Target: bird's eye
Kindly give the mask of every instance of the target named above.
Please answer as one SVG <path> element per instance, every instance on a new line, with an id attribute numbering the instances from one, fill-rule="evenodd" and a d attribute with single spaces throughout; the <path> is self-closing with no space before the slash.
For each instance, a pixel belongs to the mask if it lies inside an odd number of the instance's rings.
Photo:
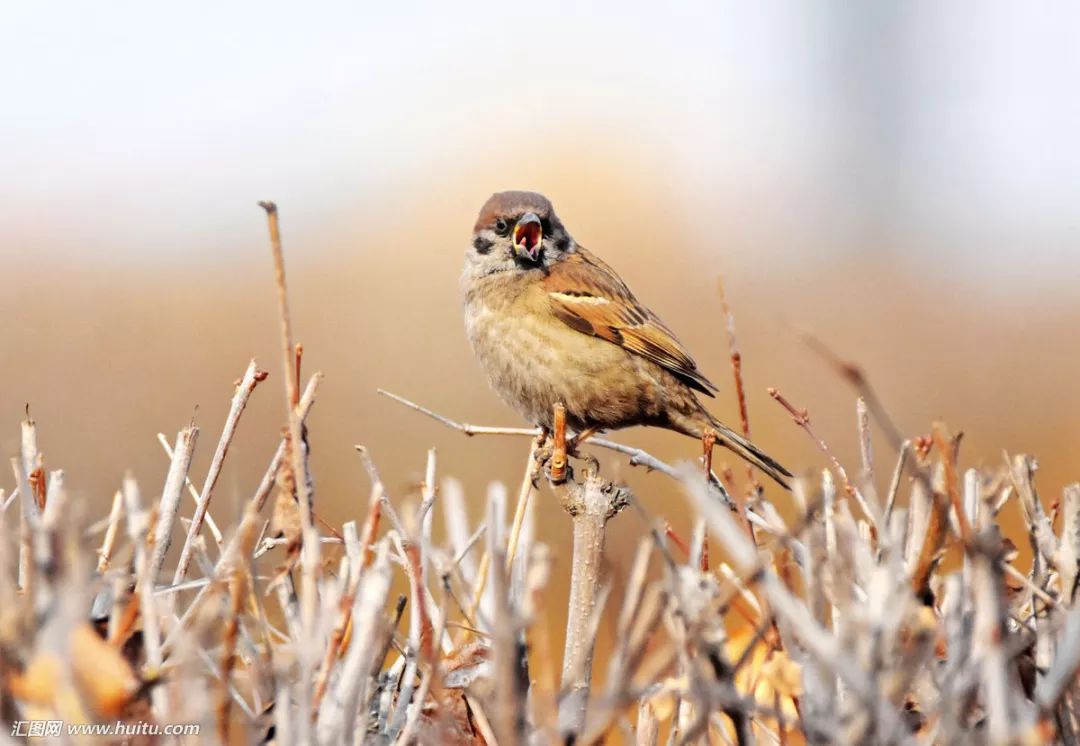
<path id="1" fill-rule="evenodd" d="M 509 231 L 509 223 L 504 219 L 500 218 L 495 221 L 494 229 L 495 233 L 500 236 L 504 236 L 508 235 Z"/>

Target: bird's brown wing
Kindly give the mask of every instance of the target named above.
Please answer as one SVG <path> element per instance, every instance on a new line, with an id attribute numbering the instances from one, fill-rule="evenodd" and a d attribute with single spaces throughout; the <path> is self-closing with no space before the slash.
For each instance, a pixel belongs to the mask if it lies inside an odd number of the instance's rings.
<path id="1" fill-rule="evenodd" d="M 639 302 L 623 281 L 602 261 L 580 247 L 562 261 L 552 266 L 543 282 L 554 314 L 567 325 L 580 332 L 601 338 L 648 359 L 669 370 L 694 389 L 711 396 L 718 388 L 698 371 L 696 363 L 668 327 L 654 314 Z"/>

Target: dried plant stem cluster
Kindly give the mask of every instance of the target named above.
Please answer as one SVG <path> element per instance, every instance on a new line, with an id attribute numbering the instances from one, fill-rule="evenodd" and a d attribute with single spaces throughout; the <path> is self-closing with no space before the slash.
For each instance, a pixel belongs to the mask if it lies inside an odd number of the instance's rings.
<path id="1" fill-rule="evenodd" d="M 1080 741 L 1080 612 L 1075 602 L 1080 566 L 1080 484 L 1046 505 L 1037 492 L 1033 459 L 1007 456 L 1000 465 L 961 469 L 959 439 L 937 424 L 929 436 L 904 441 L 857 368 L 842 371 L 858 388 L 859 469 L 849 471 L 810 426 L 810 417 L 778 392 L 772 394 L 822 450 L 829 468 L 796 481 L 793 494 L 771 501 L 751 470 L 739 481 L 726 466 L 712 476 L 712 442 L 706 439 L 702 463 L 674 467 L 641 450 L 587 435 L 567 439 L 565 413 L 555 412 L 555 432 L 464 425 L 393 394 L 386 395 L 469 436 L 522 436 L 532 443 L 512 506 L 504 489 L 493 488 L 472 522 L 461 484 L 441 475 L 435 451 L 428 451 L 418 500 L 388 493 L 366 449 L 357 449 L 372 481 L 367 509 L 339 528 L 322 525 L 308 459 L 306 422 L 322 377 L 317 373 L 301 388 L 302 349 L 292 338 L 277 210 L 267 203 L 281 317 L 285 413 L 282 439 L 235 526 L 227 530 L 211 514 L 214 491 L 247 403 L 268 375 L 252 361 L 241 377 L 202 485 L 190 469 L 201 431 L 192 423 L 161 443 L 170 462 L 159 494 L 125 476 L 105 518 L 93 524 L 68 497 L 63 472 L 47 470 L 30 413 L 22 424 L 20 452 L 11 460 L 13 489 L 0 495 L 0 742 L 17 722 L 196 724 L 200 733 L 145 741 L 394 744 L 654 743 L 1031 744 Z M 684 493 L 693 529 L 685 541 L 626 488 L 604 480 L 593 452 L 610 452 L 663 475 L 657 488 Z M 536 502 L 561 504 L 573 539 L 573 556 L 558 560 L 537 537 Z M 605 553 L 610 525 L 642 535 L 629 568 L 618 568 Z M 874 474 L 870 420 L 876 420 L 897 456 L 886 480 Z M 733 319 L 723 301 L 744 432 L 750 432 Z M 561 658 L 547 619 L 560 607 L 569 614 Z M 1026 529 L 1007 537 L 1000 517 L 1014 502 Z M 553 572 L 570 567 L 566 596 L 552 582 Z M 608 657 L 595 656 L 603 634 Z"/>

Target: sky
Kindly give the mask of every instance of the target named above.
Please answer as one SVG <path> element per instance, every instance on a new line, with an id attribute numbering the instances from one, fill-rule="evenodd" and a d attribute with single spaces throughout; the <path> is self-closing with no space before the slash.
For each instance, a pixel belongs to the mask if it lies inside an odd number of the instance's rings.
<path id="1" fill-rule="evenodd" d="M 800 263 L 869 252 L 894 252 L 917 262 L 931 258 L 993 277 L 1056 280 L 1064 269 L 1080 271 L 1080 152 L 1074 142 L 1080 127 L 1080 10 L 1070 5 L 989 3 L 819 4 L 684 2 L 664 7 L 640 3 L 326 3 L 303 7 L 281 2 L 225 3 L 7 3 L 0 14 L 0 65 L 5 72 L 0 113 L 0 254 L 129 263 L 188 262 L 230 254 L 250 233 L 250 202 L 271 196 L 290 209 L 295 230 L 314 232 L 316 246 L 331 242 L 340 226 L 425 211 L 417 196 L 433 202 L 466 190 L 473 205 L 497 188 L 530 187 L 539 182 L 588 184 L 589 200 L 566 188 L 565 194 L 586 213 L 606 208 L 604 175 L 628 173 L 618 192 L 644 210 L 656 190 L 670 197 L 673 220 L 698 224 L 702 252 L 718 230 L 746 230 L 764 257 Z M 443 241 L 462 240 L 448 228 Z"/>

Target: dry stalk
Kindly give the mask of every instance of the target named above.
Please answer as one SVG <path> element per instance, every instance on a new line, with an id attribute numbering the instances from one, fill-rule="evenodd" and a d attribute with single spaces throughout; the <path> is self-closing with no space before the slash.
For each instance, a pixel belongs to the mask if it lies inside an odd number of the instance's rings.
<path id="1" fill-rule="evenodd" d="M 478 426 L 460 423 L 402 397 L 379 388 L 378 393 L 428 417 L 467 436 L 486 435 L 537 436 L 542 434 L 538 428 L 521 428 Z M 631 466 L 641 466 L 650 471 L 656 471 L 677 480 L 679 476 L 677 469 L 642 449 L 629 446 L 607 439 L 595 437 L 588 437 L 587 444 L 626 455 Z M 720 482 L 713 477 L 711 485 L 718 490 L 723 501 L 730 504 L 732 500 Z"/>
<path id="2" fill-rule="evenodd" d="M 121 491 L 117 491 L 114 495 L 106 529 L 98 555 L 96 570 L 99 574 L 105 573 L 109 568 L 113 550 L 119 527 L 119 522 L 123 507 L 123 495 Z"/>
<path id="3" fill-rule="evenodd" d="M 391 578 L 388 541 L 384 540 L 379 543 L 371 566 L 364 572 L 360 587 L 353 604 L 352 612 L 354 631 L 351 643 L 342 663 L 340 675 L 332 692 L 326 699 L 319 711 L 317 732 L 320 743 L 358 743 L 357 736 L 363 734 L 364 730 L 352 727 L 358 720 L 358 714 L 365 713 L 361 725 L 366 725 L 367 700 L 372 684 L 379 646 L 372 643 L 381 638 L 385 624 L 383 609 L 390 590 Z"/>
<path id="4" fill-rule="evenodd" d="M 811 334 L 804 332 L 802 337 L 808 346 L 829 362 L 837 373 L 854 387 L 886 435 L 892 447 L 899 452 L 905 440 L 904 436 L 888 413 L 864 372 L 858 365 L 843 359 L 827 346 L 822 340 Z"/>
<path id="5" fill-rule="evenodd" d="M 718 280 L 718 288 L 722 308 L 726 322 L 725 326 L 733 377 L 734 378 L 742 433 L 748 440 L 752 440 L 748 412 L 748 408 L 742 372 L 742 357 L 737 344 L 734 315 L 729 305 L 722 276 Z M 753 494 L 761 494 L 762 488 L 752 465 L 747 463 L 747 475 Z"/>
<path id="6" fill-rule="evenodd" d="M 273 487 L 274 477 L 283 462 L 286 444 L 284 440 L 279 446 L 260 484 L 246 507 L 240 525 L 225 546 L 215 568 L 214 577 L 219 580 L 224 579 L 234 563 L 241 561 L 245 555 L 244 538 L 250 534 L 258 524 L 258 516 Z M 164 642 L 163 647 L 166 651 L 171 649 L 177 640 L 182 630 L 209 596 L 211 586 L 208 584 L 200 589 Z M 316 374 L 309 382 L 298 408 L 302 417 L 306 417 L 313 404 L 320 376 Z"/>
<path id="7" fill-rule="evenodd" d="M 230 688 L 230 682 L 236 662 L 235 658 L 239 627 L 239 620 L 246 582 L 244 575 L 238 567 L 229 580 L 229 604 L 224 626 L 222 651 L 220 668 L 223 685 L 219 695 L 217 714 L 218 735 L 222 743 L 229 743 L 229 723 L 230 707 L 233 701 L 233 694 Z"/>
<path id="8" fill-rule="evenodd" d="M 174 585 L 182 582 L 187 572 L 191 557 L 192 547 L 206 517 L 212 493 L 220 474 L 223 463 L 236 431 L 239 420 L 256 385 L 267 377 L 267 373 L 258 369 L 255 361 L 251 360 L 236 389 L 227 418 L 194 512 L 173 578 Z"/>
<path id="9" fill-rule="evenodd" d="M 259 202 L 267 215 L 275 273 L 283 355 L 283 367 L 289 440 L 288 447 L 289 465 L 299 507 L 301 531 L 301 588 L 300 597 L 301 623 L 304 634 L 303 642 L 299 647 L 301 674 L 298 690 L 301 696 L 300 712 L 307 713 L 313 696 L 312 685 L 318 654 L 315 632 L 315 619 L 317 604 L 317 584 L 316 575 L 320 557 L 318 534 L 313 522 L 313 510 L 310 477 L 307 466 L 307 448 L 299 406 L 300 400 L 297 363 L 299 359 L 298 349 L 293 342 L 283 254 L 277 207 L 272 201 Z M 305 716 L 298 723 L 297 737 L 302 742 L 310 742 L 310 719 Z"/>
<path id="10" fill-rule="evenodd" d="M 865 397 L 859 397 L 856 402 L 857 429 L 859 436 L 860 453 L 863 475 L 867 483 L 873 484 L 874 480 L 873 451 L 870 427 L 870 416 Z"/>
<path id="11" fill-rule="evenodd" d="M 296 481 L 297 499 L 299 503 L 305 543 L 312 528 L 310 484 L 307 472 L 304 450 L 303 426 L 299 411 L 300 399 L 296 365 L 298 358 L 297 348 L 293 344 L 284 262 L 277 208 L 273 202 L 263 201 L 258 204 L 267 212 L 275 274 L 283 351 L 283 378 L 285 385 L 289 437 L 292 445 L 290 450 L 291 466 Z M 303 561 L 308 564 L 316 558 L 308 555 Z"/>
<path id="12" fill-rule="evenodd" d="M 506 554 L 506 568 L 508 572 L 516 555 L 523 524 L 528 510 L 528 506 L 541 466 L 538 456 L 542 444 L 542 435 L 538 435 L 534 441 L 529 453 L 526 469 L 521 484 L 510 531 Z M 565 439 L 563 445 L 565 455 Z"/>
<path id="13" fill-rule="evenodd" d="M 138 487 L 130 473 L 124 480 L 123 491 L 128 524 L 128 537 L 135 549 L 135 588 L 138 601 L 138 611 L 143 623 L 143 638 L 146 654 L 146 666 L 148 678 L 156 677 L 161 669 L 163 658 L 159 618 L 156 612 L 155 588 L 155 572 L 152 562 L 156 534 L 149 534 L 150 547 L 147 546 L 149 517 L 146 511 L 142 508 Z M 152 692 L 153 707 L 160 715 L 169 710 L 165 687 L 157 687 Z"/>
<path id="14" fill-rule="evenodd" d="M 570 462 L 580 438 L 568 442 L 561 418 L 548 459 L 553 490 L 571 516 L 574 540 L 569 593 L 548 585 L 555 554 L 534 535 L 535 485 L 548 453 L 533 429 L 465 426 L 395 396 L 395 400 L 466 434 L 533 437 L 510 526 L 506 488 L 491 488 L 483 517 L 470 523 L 462 486 L 448 479 L 436 490 L 436 454 L 429 449 L 418 510 L 395 508 L 366 452 L 360 451 L 373 482 L 365 517 L 318 535 L 303 423 L 321 380 L 317 373 L 300 394 L 301 347 L 292 343 L 277 215 L 268 205 L 281 323 L 288 429 L 236 527 L 221 536 L 207 509 L 244 405 L 261 375 L 252 363 L 239 383 L 202 489 L 196 493 L 188 473 L 197 430 L 181 429 L 159 501 L 144 505 L 130 475 L 103 520 L 84 522 L 59 470 L 46 471 L 33 419 L 22 422 L 12 493 L 0 493 L 4 510 L 18 499 L 21 521 L 0 508 L 0 731 L 21 721 L 200 723 L 213 741 L 274 741 L 317 744 L 504 744 L 623 741 L 654 745 L 665 732 L 671 743 L 980 743 L 1025 744 L 1074 743 L 1080 739 L 1080 614 L 1075 603 L 1080 576 L 1080 485 L 1071 485 L 1044 510 L 1029 455 L 963 470 L 955 441 L 936 423 L 931 436 L 904 441 L 856 367 L 830 358 L 864 398 L 856 402 L 860 478 L 848 490 L 867 520 L 835 487 L 850 484 L 838 458 L 809 427 L 808 415 L 774 394 L 826 455 L 827 467 L 794 483 L 795 517 L 760 493 L 731 512 L 696 464 L 672 467 L 639 450 L 598 438 L 587 441 L 676 478 L 691 498 L 687 542 L 652 517 L 630 493 L 583 468 L 576 479 Z M 260 539 L 261 511 L 276 486 L 303 509 L 299 578 L 292 553 L 273 571 L 255 568 L 293 540 Z M 633 503 L 646 533 L 626 572 L 605 557 L 606 523 L 626 503 Z M 172 585 L 156 586 L 185 488 L 196 501 Z M 886 492 L 874 485 L 871 418 L 900 452 Z M 569 613 L 558 697 L 548 611 L 565 599 Z M 592 678 L 598 631 L 611 635 L 606 687 L 598 689 Z M 724 301 L 744 434 L 749 433 L 738 351 Z M 725 550 L 713 573 L 701 570 L 710 530 Z M 962 567 L 938 562 L 954 533 L 965 549 Z M 1000 510 L 1014 496 L 1023 525 L 1014 532 Z M 318 560 L 322 543 L 343 547 L 343 557 L 324 566 Z M 207 525 L 219 549 L 211 559 L 200 525 Z M 1008 540 L 1027 535 L 1031 560 Z M 268 614 L 262 599 L 276 595 L 282 613 Z M 619 609 L 606 605 L 612 587 L 623 592 Z M 392 602 L 390 588 L 404 581 L 409 593 Z M 448 541 L 432 536 L 439 523 L 447 525 Z M 408 597 L 409 629 L 400 629 Z"/>
<path id="15" fill-rule="evenodd" d="M 491 559 L 489 572 L 493 602 L 491 612 L 493 678 L 496 683 L 491 699 L 491 705 L 486 711 L 498 744 L 518 744 L 523 742 L 525 718 L 524 695 L 519 668 L 518 642 L 520 625 L 509 597 L 509 570 L 505 552 L 498 531 L 487 531 L 487 552 Z M 489 526 L 498 525 L 503 521 L 495 501 L 489 503 L 487 522 Z"/>
<path id="16" fill-rule="evenodd" d="M 541 683 L 552 679 L 542 611 L 551 553 L 532 540 L 527 508 L 540 460 L 530 454 L 511 527 L 505 525 L 505 490 L 490 492 L 487 520 L 470 528 L 460 488 L 444 488 L 445 500 L 436 499 L 434 454 L 429 451 L 421 503 L 415 514 L 397 515 L 374 469 L 371 501 L 361 534 L 347 523 L 339 574 L 314 578 L 319 622 L 310 638 L 303 626 L 302 597 L 287 574 L 275 588 L 285 615 L 285 630 L 274 629 L 259 603 L 266 581 L 249 570 L 269 477 L 251 499 L 215 564 L 198 536 L 189 551 L 203 577 L 156 590 L 151 570 L 161 518 L 142 506 L 130 478 L 99 529 L 105 533 L 96 560 L 115 587 L 109 617 L 109 638 L 119 649 L 142 629 L 138 671 L 171 682 L 150 690 L 155 718 L 176 718 L 197 704 L 177 695 L 197 675 L 207 682 L 219 739 L 240 737 L 273 700 L 275 732 L 291 742 L 522 742 L 569 735 L 590 743 L 612 738 L 636 708 L 639 741 L 650 744 L 665 727 L 680 742 L 780 742 L 797 732 L 815 743 L 907 743 L 915 736 L 938 742 L 1044 743 L 1076 740 L 1075 674 L 1080 665 L 1080 625 L 1072 602 L 1080 568 L 1080 486 L 1069 486 L 1050 516 L 1042 510 L 1029 457 L 1010 459 L 1005 470 L 968 469 L 959 480 L 956 449 L 939 426 L 918 448 L 937 465 L 930 491 L 927 464 L 913 478 L 909 542 L 902 542 L 893 529 L 878 543 L 837 496 L 830 470 L 823 471 L 818 488 L 801 479 L 793 493 L 804 513 L 790 526 L 762 495 L 746 517 L 768 533 L 759 549 L 739 516 L 721 506 L 694 466 L 677 473 L 694 497 L 693 534 L 684 544 L 685 564 L 672 557 L 658 523 L 643 513 L 653 538 L 642 543 L 626 578 L 619 613 L 603 612 L 609 586 L 602 579 L 606 519 L 632 496 L 589 473 L 553 487 L 573 517 L 574 547 L 562 691 L 556 708 L 552 683 L 533 685 L 524 677 L 524 630 L 531 636 L 529 675 Z M 62 472 L 45 474 L 32 437 L 23 442 L 31 457 L 15 459 L 16 490 L 30 519 L 29 608 L 47 615 L 55 600 L 73 598 L 54 572 L 66 513 Z M 996 543 L 998 508 L 1010 494 L 1018 495 L 1035 559 L 1029 571 Z M 413 598 L 409 635 L 394 641 L 387 619 L 392 545 Z M 480 568 L 461 572 L 481 536 L 488 541 L 484 612 L 474 621 L 453 590 L 486 576 Z M 612 616 L 614 640 L 605 691 L 597 693 L 590 678 L 600 616 Z M 935 561 L 951 526 L 969 537 L 963 570 L 945 573 Z M 732 558 L 715 575 L 700 573 L 707 521 Z M 449 548 L 432 539 L 431 525 L 438 511 L 458 513 Z M 726 609 L 752 623 L 753 635 L 728 648 Z M 864 473 L 869 463 L 867 409 L 859 407 L 858 428 Z M 884 511 L 894 510 L 907 451 L 902 448 Z M 664 559 L 665 581 L 649 583 L 648 560 L 654 548 Z M 7 606 L 20 604 L 14 583 L 0 590 L 0 637 Z M 301 679 L 298 663 L 306 647 L 316 652 L 312 680 Z M 198 592 L 178 617 L 168 609 L 188 588 Z M 127 516 L 129 545 L 116 549 L 118 521 Z M 297 407 L 304 416 L 314 398 L 315 377 Z M 267 470 L 273 476 L 287 457 L 287 440 Z M 751 694 L 793 677 L 799 687 Z M 788 556 L 804 571 L 801 584 L 790 577 Z M 443 633 L 449 626 L 468 631 L 457 642 Z M 387 538 L 378 539 L 383 514 L 392 528 Z M 124 604 L 128 578 L 135 577 L 135 595 Z M 222 636 L 207 626 L 212 619 L 224 619 Z M 0 571 L 14 554 L 0 548 Z M 33 480 L 25 475 L 24 463 L 37 464 Z M 427 588 L 432 569 L 442 584 Z M 282 543 L 266 541 L 259 553 Z"/>
<path id="17" fill-rule="evenodd" d="M 171 544 L 173 531 L 178 514 L 182 489 L 190 468 L 191 462 L 199 431 L 193 424 L 178 431 L 173 451 L 173 456 L 158 507 L 158 517 L 153 536 L 153 550 L 149 563 L 150 578 L 156 582 Z"/>
<path id="18" fill-rule="evenodd" d="M 224 539 L 222 534 L 211 514 L 207 512 L 205 518 L 208 529 L 210 530 L 220 550 L 223 545 Z M 188 475 L 185 479 L 185 487 L 194 504 L 197 506 L 199 502 L 199 492 Z M 157 433 L 157 439 L 170 462 L 173 457 L 173 452 L 166 436 L 162 433 Z"/>
<path id="19" fill-rule="evenodd" d="M 573 547 L 571 580 L 568 603 L 568 620 L 561 681 L 562 698 L 559 707 L 559 732 L 564 735 L 579 733 L 583 730 L 591 685 L 593 652 L 595 648 L 595 619 L 601 595 L 601 575 L 607 522 L 629 504 L 628 490 L 603 481 L 597 474 L 586 471 L 582 483 L 567 482 L 558 488 L 560 501 L 571 518 L 573 526 Z"/>

